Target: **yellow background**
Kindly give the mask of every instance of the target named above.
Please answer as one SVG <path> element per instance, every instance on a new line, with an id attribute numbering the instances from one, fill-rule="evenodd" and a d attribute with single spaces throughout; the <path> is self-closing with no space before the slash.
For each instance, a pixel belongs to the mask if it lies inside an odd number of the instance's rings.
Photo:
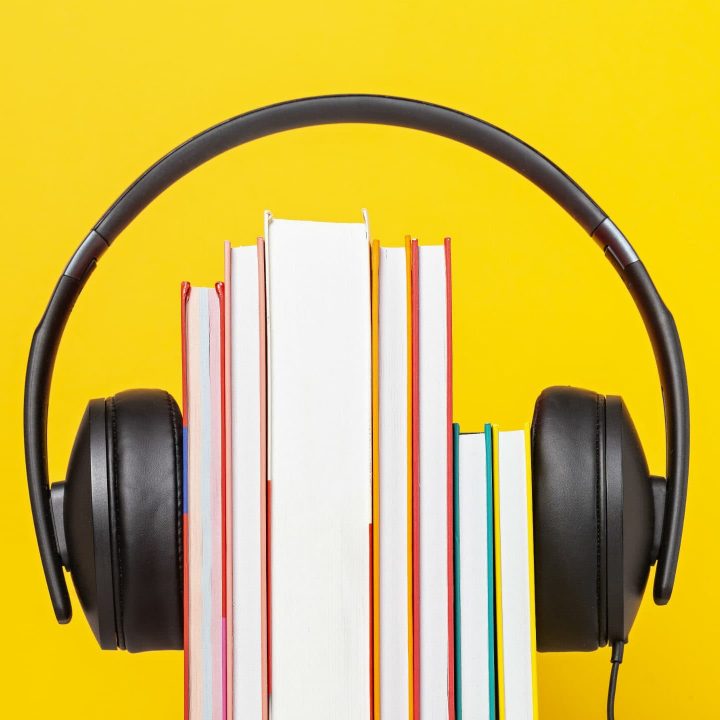
<path id="1" fill-rule="evenodd" d="M 720 15 L 717 2 L 597 0 L 582 2 L 379 0 L 362 3 L 200 1 L 2 2 L 0 32 L 3 293 L 0 407 L 3 464 L 0 509 L 0 680 L 2 717 L 109 718 L 178 718 L 181 711 L 182 655 L 100 653 L 78 606 L 69 627 L 55 625 L 35 547 L 24 476 L 21 417 L 24 370 L 31 334 L 63 265 L 91 225 L 126 185 L 167 150 L 201 129 L 236 113 L 285 98 L 341 91 L 400 94 L 449 105 L 497 123 L 545 152 L 588 190 L 631 239 L 674 313 L 684 342 L 691 391 L 693 452 L 686 528 L 675 594 L 668 608 L 655 608 L 647 597 L 632 633 L 620 679 L 619 718 L 720 717 L 718 618 L 718 351 L 718 75 Z M 58 358 L 50 412 L 50 477 L 62 479 L 77 424 L 87 400 L 134 386 L 161 386 L 179 396 L 178 286 L 181 278 L 207 284 L 221 276 L 221 240 L 250 241 L 261 231 L 264 207 L 283 217 L 359 219 L 359 207 L 368 207 L 374 236 L 397 243 L 407 231 L 427 240 L 454 237 L 456 419 L 469 430 L 489 419 L 513 426 L 529 420 L 539 390 L 553 383 L 575 384 L 626 398 L 655 473 L 664 471 L 661 401 L 649 342 L 623 285 L 584 233 L 537 189 L 489 159 L 444 140 L 396 129 L 340 127 L 276 136 L 228 154 L 178 183 L 134 223 L 103 260 L 75 310 Z M 603 718 L 609 658 L 605 651 L 593 654 L 542 655 L 539 659 L 539 702 L 544 718 Z"/>

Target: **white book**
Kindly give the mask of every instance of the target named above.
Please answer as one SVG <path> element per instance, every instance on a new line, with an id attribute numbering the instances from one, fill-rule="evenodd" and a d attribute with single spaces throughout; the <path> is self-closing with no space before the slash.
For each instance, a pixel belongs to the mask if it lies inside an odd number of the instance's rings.
<path id="1" fill-rule="evenodd" d="M 536 708 L 534 594 L 534 573 L 532 551 L 532 507 L 529 471 L 529 442 L 526 430 L 498 432 L 497 445 L 498 449 L 497 506 L 500 565 L 498 575 L 498 610 L 500 614 L 498 625 L 498 639 L 502 642 L 498 653 L 502 660 L 501 677 L 502 695 L 499 702 L 504 703 L 506 720 L 532 720 Z"/>
<path id="2" fill-rule="evenodd" d="M 460 667 L 456 668 L 461 689 L 458 704 L 462 709 L 462 720 L 488 720 L 495 715 L 490 716 L 490 622 L 489 609 L 493 606 L 489 599 L 488 564 L 488 486 L 485 433 L 459 435 L 458 484 L 458 512 L 459 552 L 455 559 L 458 564 L 459 586 L 459 609 L 458 628 L 461 652 Z"/>
<path id="3" fill-rule="evenodd" d="M 266 214 L 268 309 L 269 443 L 271 582 L 271 712 L 273 720 L 367 720 L 370 716 L 370 541 L 372 470 L 371 314 L 370 259 L 367 223 L 325 223 L 281 220 Z"/>
<path id="4" fill-rule="evenodd" d="M 228 298 L 230 391 L 229 426 L 231 445 L 230 465 L 231 477 L 228 494 L 230 526 L 228 555 L 229 563 L 228 571 L 232 592 L 230 627 L 232 717 L 244 720 L 260 720 L 267 716 L 266 631 L 266 485 L 265 458 L 265 342 L 264 261 L 263 244 L 260 240 L 256 245 L 232 248 L 226 245 L 226 294 Z"/>
<path id="5" fill-rule="evenodd" d="M 185 348 L 187 360 L 186 372 L 188 455 L 187 480 L 188 528 L 187 549 L 188 575 L 188 621 L 189 717 L 193 720 L 218 720 L 222 717 L 223 669 L 222 589 L 221 420 L 221 349 L 220 300 L 216 290 L 211 288 L 191 287 L 186 307 Z"/>
<path id="6" fill-rule="evenodd" d="M 446 253 L 444 245 L 419 247 L 419 426 L 420 586 L 420 701 L 422 717 L 442 720 L 449 717 L 451 687 L 450 668 L 451 582 L 449 560 L 452 556 L 448 523 L 449 481 L 449 399 L 448 376 L 449 351 L 448 347 Z"/>
<path id="7" fill-rule="evenodd" d="M 382 717 L 408 720 L 410 711 L 409 700 L 410 656 L 409 597 L 408 536 L 410 519 L 408 509 L 408 354 L 407 258 L 405 248 L 380 248 L 379 277 L 379 451 L 380 516 L 379 521 L 380 545 L 380 705 Z"/>

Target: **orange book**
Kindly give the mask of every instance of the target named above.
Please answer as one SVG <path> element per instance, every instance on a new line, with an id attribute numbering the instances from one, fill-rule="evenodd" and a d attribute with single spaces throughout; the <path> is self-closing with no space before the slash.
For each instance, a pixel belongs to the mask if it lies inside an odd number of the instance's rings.
<path id="1" fill-rule="evenodd" d="M 375 656 L 380 665 L 375 674 L 376 692 L 376 711 L 386 718 L 411 719 L 412 633 L 412 506 L 410 392 L 408 273 L 408 254 L 406 248 L 380 247 L 377 256 L 377 271 L 373 276 L 377 289 L 374 300 L 378 304 L 374 319 L 377 325 L 374 359 L 377 369 L 374 391 L 374 434 L 375 482 L 374 525 L 378 538 L 379 555 L 375 554 L 374 575 L 381 588 L 375 593 L 376 611 Z"/>
<path id="2" fill-rule="evenodd" d="M 379 279 L 380 245 L 378 240 L 373 240 L 371 247 L 371 328 L 372 377 L 372 511 L 370 560 L 371 564 L 371 595 L 370 599 L 372 608 L 370 642 L 371 717 L 376 720 L 380 719 L 380 537 L 379 532 L 380 504 L 380 479 L 379 475 L 380 449 L 379 405 L 380 401 L 379 380 Z"/>

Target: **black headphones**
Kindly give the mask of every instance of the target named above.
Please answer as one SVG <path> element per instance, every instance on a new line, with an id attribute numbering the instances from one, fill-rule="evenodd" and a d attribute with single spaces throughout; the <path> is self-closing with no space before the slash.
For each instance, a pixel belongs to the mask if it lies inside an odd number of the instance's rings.
<path id="1" fill-rule="evenodd" d="M 640 441 L 622 399 L 571 388 L 549 388 L 536 402 L 532 431 L 537 637 L 539 650 L 589 650 L 626 641 L 641 600 L 651 566 L 656 563 L 653 599 L 661 606 L 669 601 L 676 573 L 686 500 L 689 459 L 689 400 L 683 355 L 675 323 L 634 249 L 612 221 L 581 188 L 549 160 L 511 134 L 469 115 L 428 103 L 376 95 L 334 95 L 280 103 L 237 116 L 190 139 L 156 163 L 122 194 L 84 239 L 61 275 L 33 338 L 26 375 L 24 431 L 28 484 L 37 540 L 54 611 L 61 624 L 71 620 L 71 606 L 62 566 L 70 571 L 83 609 L 102 648 L 136 651 L 183 648 L 182 493 L 181 417 L 177 404 L 168 393 L 154 390 L 125 391 L 107 400 L 90 400 L 73 447 L 66 481 L 49 486 L 47 464 L 47 410 L 54 361 L 65 324 L 80 293 L 102 254 L 117 236 L 150 202 L 182 176 L 223 152 L 256 139 L 295 128 L 336 123 L 370 123 L 405 127 L 447 137 L 486 153 L 528 178 L 564 208 L 598 244 L 626 285 L 641 314 L 654 351 L 664 399 L 667 479 L 650 476 Z"/>

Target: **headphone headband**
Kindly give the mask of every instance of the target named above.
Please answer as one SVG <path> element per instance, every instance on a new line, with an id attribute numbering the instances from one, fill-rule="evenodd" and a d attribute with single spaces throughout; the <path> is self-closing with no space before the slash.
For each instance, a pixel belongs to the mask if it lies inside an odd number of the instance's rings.
<path id="1" fill-rule="evenodd" d="M 47 462 L 47 413 L 53 367 L 63 330 L 76 301 L 99 258 L 121 232 L 156 197 L 190 171 L 227 150 L 271 134 L 310 126 L 341 123 L 359 123 L 398 126 L 422 131 L 452 139 L 490 155 L 532 181 L 558 203 L 596 240 L 627 286 L 639 310 L 652 343 L 663 393 L 665 414 L 667 486 L 661 543 L 654 583 L 654 602 L 665 605 L 671 595 L 677 566 L 686 499 L 689 462 L 689 401 L 683 354 L 675 323 L 633 248 L 612 221 L 575 182 L 547 158 L 512 135 L 475 117 L 431 103 L 377 95 L 331 95 L 280 103 L 242 114 L 208 129 L 176 148 L 139 177 L 109 208 L 75 252 L 56 285 L 45 312 L 33 336 L 26 375 L 24 417 L 26 466 L 33 518 L 47 584 L 58 621 L 68 622 L 72 613 L 52 520 Z"/>

